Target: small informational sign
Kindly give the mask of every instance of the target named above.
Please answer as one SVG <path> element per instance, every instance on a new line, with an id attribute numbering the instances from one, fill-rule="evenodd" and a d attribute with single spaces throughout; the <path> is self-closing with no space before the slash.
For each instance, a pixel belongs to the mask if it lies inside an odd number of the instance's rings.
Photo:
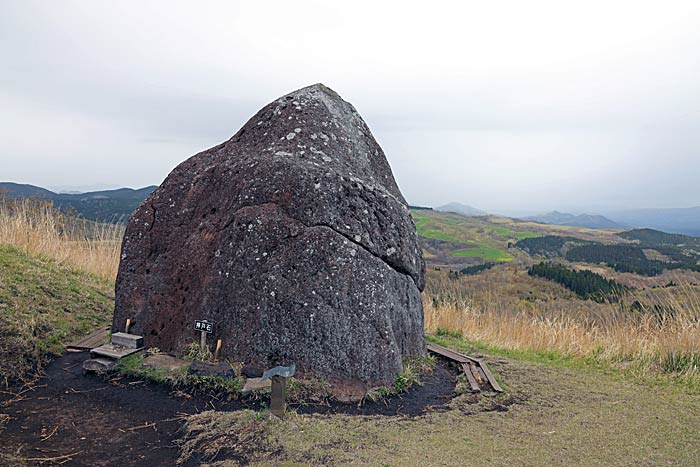
<path id="1" fill-rule="evenodd" d="M 195 330 L 197 331 L 201 331 L 205 332 L 212 335 L 213 331 L 214 323 L 207 320 L 195 320 Z"/>

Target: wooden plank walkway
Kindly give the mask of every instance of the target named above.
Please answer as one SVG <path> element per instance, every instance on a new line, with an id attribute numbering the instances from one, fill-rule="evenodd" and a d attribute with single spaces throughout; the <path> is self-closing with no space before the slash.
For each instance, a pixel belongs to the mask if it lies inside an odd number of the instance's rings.
<path id="1" fill-rule="evenodd" d="M 90 350 L 94 348 L 99 347 L 106 343 L 108 339 L 110 327 L 105 327 L 84 337 L 77 341 L 68 345 L 67 348 L 77 350 Z"/>
<path id="2" fill-rule="evenodd" d="M 426 348 L 430 351 L 451 359 L 460 363 L 467 363 L 470 361 L 474 361 L 477 359 L 472 359 L 468 357 L 456 352 L 452 350 L 431 342 L 426 342 Z"/>
<path id="3" fill-rule="evenodd" d="M 485 379 L 494 391 L 499 392 L 504 392 L 484 362 L 480 359 L 469 357 L 437 344 L 430 342 L 426 342 L 426 348 L 430 351 L 459 363 L 464 372 L 471 387 L 472 391 L 476 392 L 481 391 L 481 386 Z"/>
<path id="4" fill-rule="evenodd" d="M 466 376 L 471 388 L 472 392 L 480 392 L 481 390 L 480 386 L 475 378 L 471 368 L 468 363 L 461 363 L 462 369 Z"/>

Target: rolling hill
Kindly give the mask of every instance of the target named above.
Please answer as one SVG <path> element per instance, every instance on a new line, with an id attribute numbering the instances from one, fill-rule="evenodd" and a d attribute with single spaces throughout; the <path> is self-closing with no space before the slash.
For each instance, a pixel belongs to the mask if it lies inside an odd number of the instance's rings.
<path id="1" fill-rule="evenodd" d="M 486 262 L 507 263 L 517 260 L 525 260 L 529 258 L 527 252 L 514 247 L 517 242 L 529 238 L 552 236 L 577 237 L 584 241 L 591 241 L 603 243 L 617 243 L 625 241 L 616 235 L 617 231 L 545 224 L 497 216 L 467 216 L 455 213 L 432 210 L 412 209 L 411 212 L 415 222 L 419 239 L 427 264 L 433 267 L 461 268 Z"/>
<path id="2" fill-rule="evenodd" d="M 618 221 L 636 227 L 641 227 L 654 229 L 672 233 L 683 234 L 695 237 L 700 237 L 700 206 L 696 207 L 682 208 L 670 208 L 640 209 L 610 212 L 605 214 Z"/>
<path id="3" fill-rule="evenodd" d="M 456 202 L 452 202 L 445 205 L 435 208 L 436 211 L 445 212 L 449 212 L 459 214 L 466 216 L 485 216 L 489 214 L 484 211 L 474 207 Z"/>
<path id="4" fill-rule="evenodd" d="M 623 229 L 629 226 L 617 222 L 601 215 L 594 215 L 586 214 L 576 215 L 557 211 L 553 211 L 545 214 L 523 218 L 527 220 L 546 224 L 563 225 L 577 227 L 584 227 L 598 229 Z"/>
<path id="5" fill-rule="evenodd" d="M 89 220 L 101 221 L 124 222 L 129 218 L 131 214 L 157 186 L 150 186 L 139 189 L 124 188 L 76 194 L 58 193 L 32 185 L 7 182 L 0 182 L 0 194 L 16 198 L 20 197 L 27 198 L 38 198 L 52 201 L 57 208 L 69 212 L 73 212 Z"/>
<path id="6" fill-rule="evenodd" d="M 426 261 L 431 267 L 461 268 L 484 263 L 508 263 L 514 261 L 530 261 L 532 257 L 563 258 L 580 261 L 574 257 L 577 252 L 596 259 L 588 262 L 605 262 L 617 264 L 620 268 L 634 259 L 629 255 L 632 249 L 642 266 L 656 265 L 657 269 L 698 268 L 697 261 L 700 257 L 700 239 L 693 237 L 647 229 L 602 229 L 541 223 L 497 216 L 466 216 L 454 213 L 419 209 L 411 209 Z M 597 257 L 601 254 L 615 257 L 608 261 Z"/>

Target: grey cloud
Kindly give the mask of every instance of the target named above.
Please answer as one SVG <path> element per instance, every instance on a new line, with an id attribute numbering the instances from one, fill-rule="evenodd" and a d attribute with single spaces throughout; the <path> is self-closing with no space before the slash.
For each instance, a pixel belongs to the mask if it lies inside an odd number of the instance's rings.
<path id="1" fill-rule="evenodd" d="M 700 205 L 697 177 L 700 172 L 700 95 L 696 90 L 700 75 L 697 47 L 700 42 L 700 6 L 688 0 L 662 6 L 632 2 L 586 2 L 573 18 L 563 2 L 541 1 L 503 5 L 463 2 L 434 7 L 422 3 L 357 1 L 346 5 L 304 0 L 299 2 L 209 2 L 205 4 L 168 2 L 122 2 L 115 4 L 73 1 L 60 2 L 6 1 L 0 19 L 0 126 L 6 134 L 0 140 L 1 179 L 51 186 L 96 184 L 137 186 L 160 182 L 173 166 L 193 154 L 228 138 L 263 105 L 286 92 L 320 80 L 357 106 L 384 148 L 406 198 L 416 204 L 434 205 L 456 201 L 503 213 L 531 212 L 556 208 L 649 207 Z"/>

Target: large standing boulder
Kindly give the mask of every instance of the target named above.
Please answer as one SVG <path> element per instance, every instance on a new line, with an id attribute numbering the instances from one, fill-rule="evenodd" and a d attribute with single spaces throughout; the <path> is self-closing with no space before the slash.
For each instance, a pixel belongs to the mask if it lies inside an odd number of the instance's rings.
<path id="1" fill-rule="evenodd" d="M 134 213 L 126 229 L 117 281 L 113 331 L 121 330 L 127 317 L 133 320 L 133 332 L 144 334 L 146 346 L 179 353 L 199 338 L 193 328 L 195 319 L 215 321 L 213 338 L 223 339 L 222 356 L 261 368 L 296 362 L 298 373 L 326 378 L 338 397 L 359 397 L 370 387 L 390 384 L 402 369 L 402 355 L 424 355 L 422 295 L 425 268 L 413 221 L 384 154 L 356 109 L 332 90 L 318 83 L 286 95 L 263 108 L 230 140 L 194 156 L 179 165 Z"/>

